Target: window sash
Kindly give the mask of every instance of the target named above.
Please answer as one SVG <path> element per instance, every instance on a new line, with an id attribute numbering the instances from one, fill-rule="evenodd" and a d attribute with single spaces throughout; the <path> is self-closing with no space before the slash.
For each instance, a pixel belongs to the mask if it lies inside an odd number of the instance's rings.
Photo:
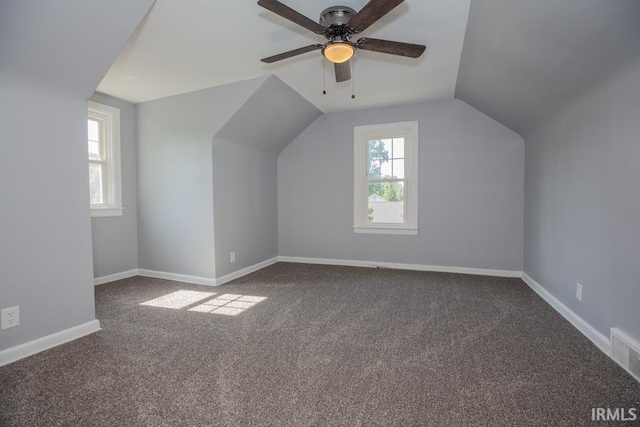
<path id="1" fill-rule="evenodd" d="M 365 161 L 365 181 L 362 193 L 364 200 L 362 216 L 364 220 L 363 223 L 369 225 L 375 224 L 375 226 L 388 226 L 395 227 L 407 225 L 407 199 L 406 194 L 408 181 L 406 172 L 407 166 L 407 142 L 410 136 L 403 133 L 398 133 L 388 132 L 390 133 L 363 134 L 363 141 Z M 405 178 L 370 178 L 369 175 L 369 142 L 373 140 L 392 140 L 402 138 L 404 143 Z M 403 198 L 403 222 L 372 222 L 369 218 L 369 213 L 368 209 L 369 205 L 368 194 L 369 185 L 381 183 L 393 183 L 396 182 L 403 182 L 405 187 L 404 191 L 405 195 Z M 393 161 L 392 157 L 388 158 L 387 162 Z"/>
<path id="2" fill-rule="evenodd" d="M 395 182 L 407 182 L 407 178 L 390 178 L 386 179 L 382 178 L 383 179 L 368 179 L 367 182 L 370 183 L 374 184 L 376 183 Z"/>
<path id="3" fill-rule="evenodd" d="M 102 161 L 106 160 L 106 153 L 105 147 L 106 143 L 105 126 L 105 120 L 102 118 L 93 116 L 89 111 L 88 118 L 88 122 L 91 121 L 96 122 L 98 126 L 98 139 L 92 139 L 88 137 L 88 145 L 93 142 L 93 143 L 97 143 L 99 148 L 98 153 L 99 159 L 92 159 L 89 151 L 88 156 L 89 161 Z"/>
<path id="4" fill-rule="evenodd" d="M 122 215 L 121 179 L 120 174 L 120 109 L 89 101 L 88 106 L 87 119 L 98 123 L 99 160 L 88 158 L 88 164 L 100 165 L 102 176 L 101 188 L 103 197 L 101 203 L 92 203 L 90 198 L 90 206 L 92 210 L 92 216 L 105 216 Z M 87 132 L 87 144 L 90 144 L 89 136 Z"/>
<path id="5" fill-rule="evenodd" d="M 356 155 L 354 164 L 356 176 L 354 191 L 354 232 L 361 233 L 390 234 L 402 234 L 413 235 L 417 234 L 417 209 L 418 203 L 417 182 L 418 176 L 417 163 L 418 149 L 417 144 L 418 122 L 405 122 L 368 126 L 358 126 L 354 128 L 354 139 Z M 369 178 L 369 140 L 379 140 L 398 139 L 404 137 L 404 178 Z M 403 210 L 403 222 L 391 223 L 374 222 L 369 221 L 369 202 L 368 198 L 369 184 L 390 183 L 404 183 Z M 392 161 L 391 156 L 388 161 Z"/>
<path id="6" fill-rule="evenodd" d="M 88 121 L 90 120 L 98 123 L 98 140 L 96 141 L 88 139 L 88 144 L 91 142 L 97 142 L 99 146 L 99 155 L 100 159 L 96 159 L 88 158 L 89 165 L 94 164 L 100 166 L 101 176 L 101 182 L 102 202 L 90 202 L 92 207 L 105 207 L 111 205 L 110 190 L 110 182 L 108 158 L 106 151 L 106 147 L 107 143 L 106 138 L 106 131 L 107 119 L 95 113 L 90 111 L 88 115 Z"/>
<path id="7" fill-rule="evenodd" d="M 109 175 L 108 171 L 107 162 L 105 161 L 89 160 L 89 165 L 97 165 L 100 167 L 101 175 L 101 184 L 102 202 L 91 202 L 91 196 L 90 199 L 90 203 L 92 207 L 105 207 L 109 206 L 108 199 L 108 185 Z"/>

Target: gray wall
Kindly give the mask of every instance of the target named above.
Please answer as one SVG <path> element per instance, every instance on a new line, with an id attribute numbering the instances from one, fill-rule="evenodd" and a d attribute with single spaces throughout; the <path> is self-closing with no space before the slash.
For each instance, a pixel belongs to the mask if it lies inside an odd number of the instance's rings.
<path id="1" fill-rule="evenodd" d="M 79 2 L 51 2 L 47 0 L 0 2 L 0 141 L 0 195 L 2 202 L 0 213 L 0 308 L 20 305 L 20 326 L 0 332 L 0 351 L 95 319 L 94 304 L 86 133 L 87 100 L 152 3 L 148 1 L 132 2 L 121 0 L 107 3 L 95 0 Z M 87 22 L 91 22 L 91 31 L 87 31 Z"/>
<path id="2" fill-rule="evenodd" d="M 93 269 L 94 277 L 101 277 L 138 268 L 137 221 L 136 136 L 136 129 L 135 106 L 128 102 L 99 93 L 94 93 L 90 99 L 96 102 L 118 108 L 120 112 L 121 136 L 121 164 L 123 215 L 112 217 L 95 217 L 91 219 L 92 231 Z"/>
<path id="3" fill-rule="evenodd" d="M 0 308 L 20 305 L 20 326 L 0 332 L 0 350 L 8 348 L 94 319 L 94 306 L 87 162 L 86 157 L 86 103 L 81 97 L 45 91 L 42 87 L 35 90 L 16 81 L 6 81 L 3 75 L 0 79 L 1 102 L 0 117 L 1 140 L 0 149 L 0 192 L 3 201 L 0 216 L 0 269 L 2 273 L 0 291 Z M 46 111 L 46 115 L 35 115 L 34 111 Z"/>
<path id="4" fill-rule="evenodd" d="M 246 145 L 215 138 L 213 146 L 213 166 L 214 174 L 213 183 L 215 230 L 215 250 L 216 276 L 220 277 L 238 270 L 278 256 L 277 163 L 277 152 L 256 148 Z M 230 251 L 236 251 L 236 263 L 230 264 Z"/>
<path id="5" fill-rule="evenodd" d="M 284 148 L 321 114 L 319 110 L 275 76 L 270 76 L 217 133 L 213 146 L 213 191 L 214 203 L 216 276 L 219 277 L 272 258 L 278 255 L 278 239 L 277 156 Z M 236 251 L 236 262 L 232 264 L 229 256 L 231 251 Z"/>
<path id="6" fill-rule="evenodd" d="M 229 119 L 266 79 L 260 78 L 142 103 L 137 105 L 138 140 L 138 248 L 139 268 L 209 278 L 215 277 L 214 253 L 214 223 L 212 177 L 212 138 Z"/>
<path id="7" fill-rule="evenodd" d="M 521 137 L 463 102 L 453 100 L 322 115 L 280 154 L 278 162 L 279 255 L 359 260 L 365 260 L 521 271 L 522 267 L 523 175 L 524 149 Z M 353 126 L 412 120 L 418 120 L 420 144 L 419 155 L 419 236 L 390 236 L 353 234 Z"/>
<path id="8" fill-rule="evenodd" d="M 585 94 L 534 130 L 526 135 L 525 236 L 525 253 L 524 271 L 571 309 L 607 337 L 610 327 L 619 327 L 640 341 L 640 222 L 640 169 L 638 165 L 640 148 L 640 62 L 636 62 Z M 584 284 L 582 303 L 575 299 L 576 281 Z"/>

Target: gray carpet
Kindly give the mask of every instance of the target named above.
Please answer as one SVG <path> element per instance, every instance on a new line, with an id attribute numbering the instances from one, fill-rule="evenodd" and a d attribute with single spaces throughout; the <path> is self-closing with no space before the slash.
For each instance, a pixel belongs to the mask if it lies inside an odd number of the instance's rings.
<path id="1" fill-rule="evenodd" d="M 226 285 L 215 288 L 137 277 L 96 287 L 96 316 L 102 323 L 103 331 L 0 368 L 0 425 L 5 426 L 95 426 L 313 425 L 548 426 L 590 426 L 592 407 L 640 408 L 640 385 L 602 353 L 518 279 L 421 272 L 279 263 Z M 153 307 L 168 302 L 162 296 L 182 290 L 216 293 L 214 301 L 202 300 L 180 308 Z"/>

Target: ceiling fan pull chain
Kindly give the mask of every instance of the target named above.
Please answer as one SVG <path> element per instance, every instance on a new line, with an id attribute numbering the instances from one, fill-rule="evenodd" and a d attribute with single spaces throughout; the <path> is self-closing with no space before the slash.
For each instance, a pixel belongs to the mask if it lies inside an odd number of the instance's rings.
<path id="1" fill-rule="evenodd" d="M 323 95 L 326 95 L 326 60 L 323 55 L 321 58 L 323 69 Z"/>
<path id="2" fill-rule="evenodd" d="M 351 82 L 352 80 L 352 93 L 351 98 L 354 99 L 355 99 L 355 75 L 354 71 L 355 67 L 354 65 L 354 61 L 350 61 L 350 64 L 352 77 Z"/>

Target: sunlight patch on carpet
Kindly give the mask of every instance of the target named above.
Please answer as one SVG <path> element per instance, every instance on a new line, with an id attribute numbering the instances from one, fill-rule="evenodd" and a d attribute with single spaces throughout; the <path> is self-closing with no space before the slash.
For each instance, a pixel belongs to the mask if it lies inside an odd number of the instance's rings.
<path id="1" fill-rule="evenodd" d="M 180 290 L 139 304 L 141 305 L 162 308 L 181 309 L 215 295 L 215 293 L 184 290 Z"/>
<path id="2" fill-rule="evenodd" d="M 223 294 L 194 307 L 190 308 L 189 311 L 212 313 L 230 316 L 235 316 L 243 312 L 257 304 L 267 299 L 267 297 L 254 296 L 234 294 Z"/>

